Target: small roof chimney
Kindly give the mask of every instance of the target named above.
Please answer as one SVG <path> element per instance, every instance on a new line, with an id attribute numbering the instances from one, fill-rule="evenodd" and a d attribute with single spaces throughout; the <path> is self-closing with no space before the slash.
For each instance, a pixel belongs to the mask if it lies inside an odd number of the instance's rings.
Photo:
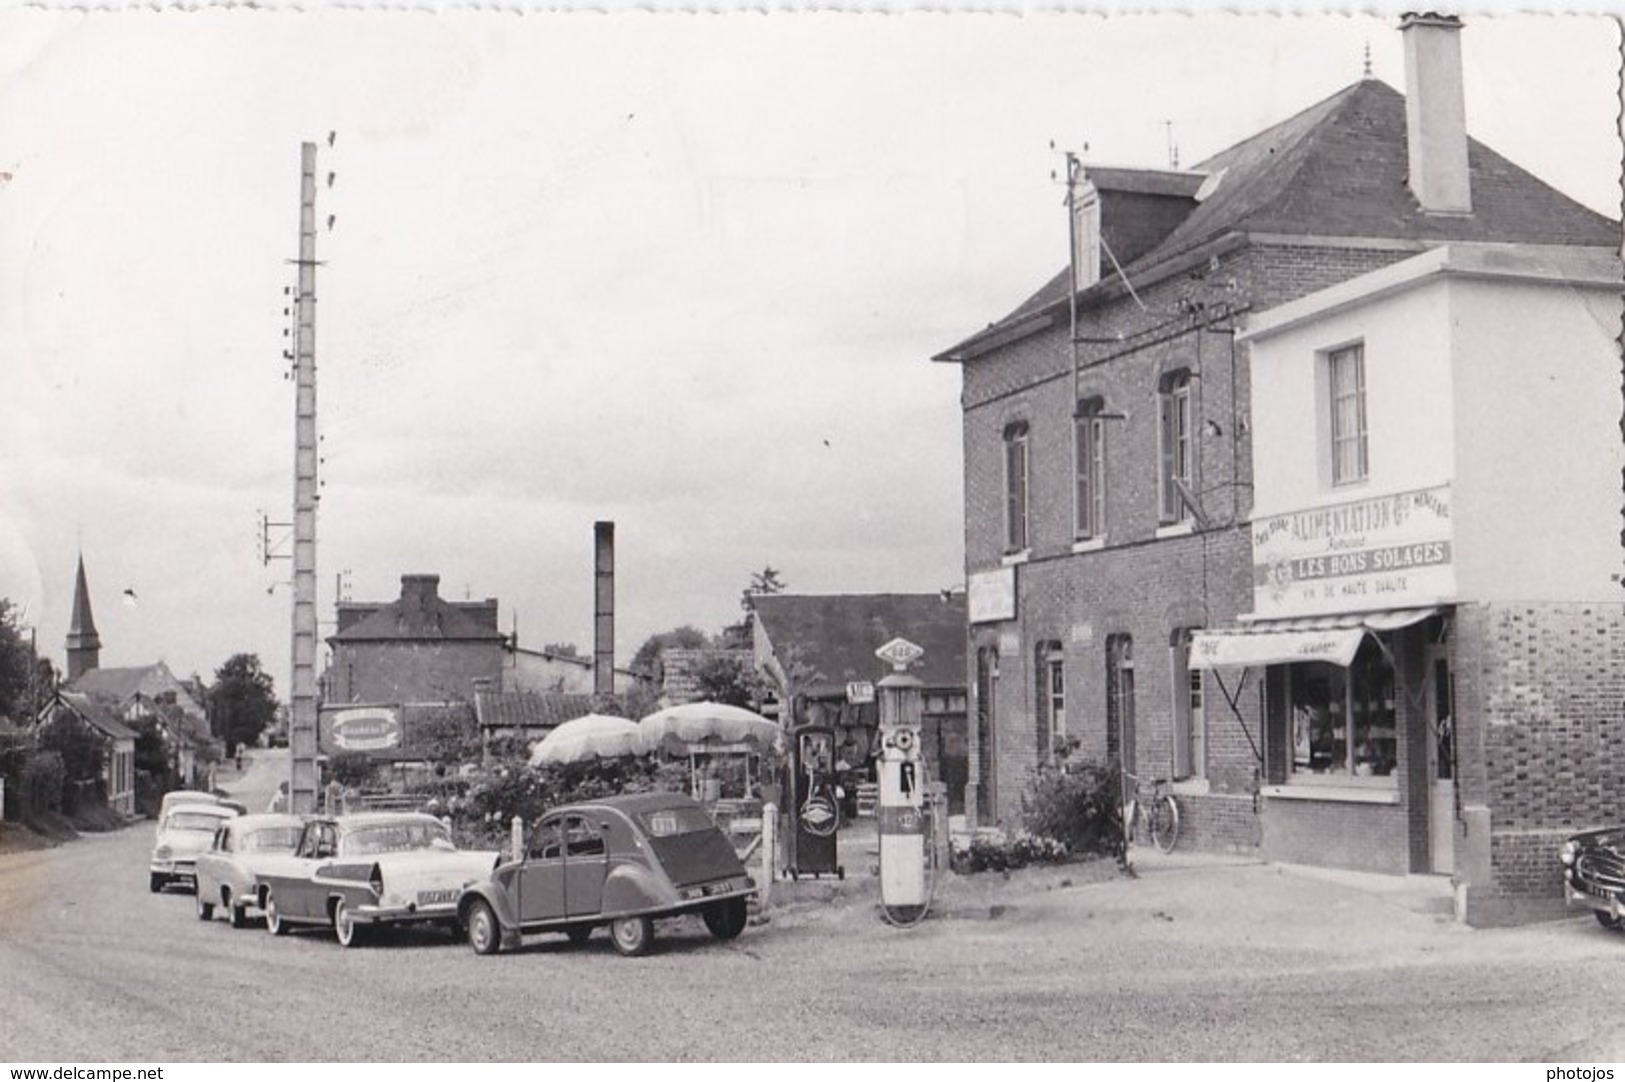
<path id="1" fill-rule="evenodd" d="M 1408 185 L 1426 213 L 1467 214 L 1472 211 L 1469 177 L 1460 37 L 1462 22 L 1455 16 L 1429 12 L 1403 14 L 1401 25 L 1405 51 L 1408 167 Z"/>

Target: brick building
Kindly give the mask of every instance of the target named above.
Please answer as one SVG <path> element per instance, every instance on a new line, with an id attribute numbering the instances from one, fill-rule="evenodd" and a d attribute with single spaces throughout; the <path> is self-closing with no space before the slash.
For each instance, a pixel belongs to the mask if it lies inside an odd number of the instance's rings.
<path id="1" fill-rule="evenodd" d="M 477 689 L 499 687 L 503 672 L 505 636 L 499 631 L 497 600 L 451 602 L 438 596 L 438 574 L 403 574 L 400 597 L 387 603 L 339 602 L 337 631 L 327 640 L 333 654 L 323 677 L 320 743 L 325 751 L 363 750 L 386 755 L 413 742 L 404 730 L 414 715 L 442 717 L 445 712 L 416 709 L 451 703 L 465 708 L 470 733 L 476 731 L 473 705 Z"/>
<path id="2" fill-rule="evenodd" d="M 1411 98 L 1369 77 L 1185 172 L 1076 166 L 1068 172 L 1074 262 L 1011 314 L 934 358 L 962 367 L 971 734 L 970 807 L 980 821 L 1014 820 L 1032 771 L 1064 738 L 1089 759 L 1119 759 L 1139 777 L 1174 777 L 1189 842 L 1206 848 L 1274 851 L 1296 860 L 1413 871 L 1429 856 L 1410 817 L 1425 817 L 1424 738 L 1416 720 L 1400 716 L 1382 761 L 1403 825 L 1384 819 L 1387 839 L 1366 838 L 1355 800 L 1293 800 L 1283 718 L 1293 677 L 1285 666 L 1192 663 L 1191 644 L 1202 633 L 1248 625 L 1255 611 L 1257 438 L 1266 421 L 1314 432 L 1314 411 L 1291 413 L 1258 387 L 1250 329 L 1261 315 L 1447 245 L 1502 244 L 1617 251 L 1619 228 L 1465 135 L 1456 19 L 1409 15 L 1403 24 Z M 1354 683 L 1378 701 L 1391 691 L 1396 643 L 1404 664 L 1421 665 L 1419 640 L 1439 633 L 1437 605 L 1385 598 L 1380 606 L 1346 606 L 1344 630 L 1358 652 L 1339 668 L 1345 702 Z M 1611 617 L 1585 607 L 1513 618 L 1510 610 L 1473 610 L 1453 626 L 1484 620 L 1501 627 L 1604 625 Z M 1364 773 L 1345 744 L 1342 763 L 1361 785 L 1379 785 Z M 1349 614 L 1377 607 L 1406 611 L 1362 622 Z M 1616 361 L 1611 438 L 1619 439 Z M 1546 736 L 1524 736 L 1548 755 Z M 1310 387 L 1330 403 L 1331 384 Z M 1340 431 L 1337 454 L 1354 454 Z"/>

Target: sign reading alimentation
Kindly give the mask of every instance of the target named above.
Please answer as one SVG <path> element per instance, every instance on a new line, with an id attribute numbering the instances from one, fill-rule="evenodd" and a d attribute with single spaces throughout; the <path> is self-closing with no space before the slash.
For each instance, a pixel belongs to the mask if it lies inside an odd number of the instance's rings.
<path id="1" fill-rule="evenodd" d="M 1258 518 L 1252 524 L 1254 575 L 1254 613 L 1261 617 L 1303 616 L 1428 604 L 1452 599 L 1456 590 L 1450 486 L 1438 486 Z"/>
<path id="2" fill-rule="evenodd" d="M 323 712 L 321 729 L 326 749 L 337 752 L 377 751 L 400 747 L 402 730 L 396 707 L 389 706 L 364 706 L 346 708 Z"/>

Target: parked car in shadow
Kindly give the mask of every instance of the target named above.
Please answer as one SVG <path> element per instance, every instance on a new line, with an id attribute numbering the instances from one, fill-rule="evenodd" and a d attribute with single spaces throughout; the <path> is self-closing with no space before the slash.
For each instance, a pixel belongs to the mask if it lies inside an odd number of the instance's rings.
<path id="1" fill-rule="evenodd" d="M 488 954 L 519 946 L 523 934 L 562 932 L 574 943 L 585 942 L 597 926 L 608 925 L 613 946 L 624 955 L 642 955 L 654 941 L 654 919 L 698 913 L 714 937 L 728 941 L 743 932 L 755 887 L 730 842 L 699 803 L 681 794 L 647 792 L 558 807 L 541 818 L 529 835 L 524 858 L 499 864 L 488 878 L 469 887 L 458 902 L 458 915 L 475 953 Z"/>
<path id="2" fill-rule="evenodd" d="M 1580 832 L 1563 842 L 1559 855 L 1565 882 L 1565 895 L 1570 905 L 1590 909 L 1600 925 L 1611 930 L 1625 930 L 1625 826 Z"/>

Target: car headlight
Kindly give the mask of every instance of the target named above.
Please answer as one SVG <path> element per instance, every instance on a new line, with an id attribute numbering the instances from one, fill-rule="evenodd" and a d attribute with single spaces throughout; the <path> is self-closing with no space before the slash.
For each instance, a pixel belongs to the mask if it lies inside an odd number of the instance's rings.
<path id="1" fill-rule="evenodd" d="M 164 860 L 170 859 L 172 855 L 171 847 L 167 845 L 161 845 L 156 848 L 154 855 L 155 859 Z"/>
<path id="2" fill-rule="evenodd" d="M 1559 851 L 1559 860 L 1565 866 L 1572 866 L 1576 859 L 1579 848 L 1578 842 L 1571 839 L 1564 842 Z"/>

